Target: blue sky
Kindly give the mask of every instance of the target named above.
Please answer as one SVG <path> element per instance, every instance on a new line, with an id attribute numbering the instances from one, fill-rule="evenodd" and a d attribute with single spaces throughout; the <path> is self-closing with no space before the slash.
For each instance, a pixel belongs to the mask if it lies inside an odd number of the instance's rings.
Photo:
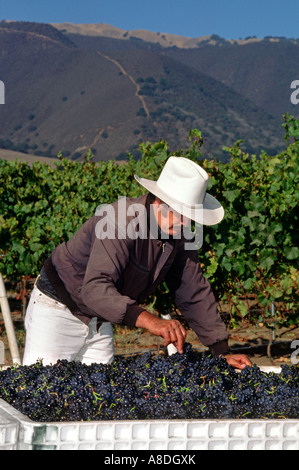
<path id="1" fill-rule="evenodd" d="M 0 19 L 57 23 L 61 22 L 82 23 L 106 23 L 125 30 L 146 29 L 154 32 L 178 34 L 189 37 L 197 37 L 212 34 L 217 34 L 227 39 L 236 39 L 251 36 L 263 37 L 268 36 L 281 36 L 299 38 L 299 0 L 0 0 Z"/>

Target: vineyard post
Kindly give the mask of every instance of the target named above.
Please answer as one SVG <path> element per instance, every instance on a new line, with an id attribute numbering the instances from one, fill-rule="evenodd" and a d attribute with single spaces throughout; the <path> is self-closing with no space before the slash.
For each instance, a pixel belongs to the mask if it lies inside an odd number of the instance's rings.
<path id="1" fill-rule="evenodd" d="M 3 316 L 5 327 L 6 330 L 13 363 L 21 365 L 20 355 L 18 347 L 14 328 L 7 296 L 4 282 L 2 274 L 0 272 L 0 304 Z"/>
<path id="2" fill-rule="evenodd" d="M 276 322 L 274 321 L 271 334 L 271 339 L 270 337 L 267 349 L 267 355 L 272 361 L 271 350 L 271 346 L 275 340 L 276 338 Z M 274 319 L 276 311 L 274 302 L 271 302 L 271 313 L 272 319 Z"/>

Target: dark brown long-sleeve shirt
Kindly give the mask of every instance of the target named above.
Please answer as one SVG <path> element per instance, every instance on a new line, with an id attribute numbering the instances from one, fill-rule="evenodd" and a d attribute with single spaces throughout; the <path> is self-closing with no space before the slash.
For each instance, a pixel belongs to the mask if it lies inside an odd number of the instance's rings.
<path id="1" fill-rule="evenodd" d="M 99 214 L 89 219 L 68 242 L 63 243 L 54 249 L 50 260 L 76 308 L 71 311 L 87 325 L 92 317 L 97 317 L 101 321 L 134 326 L 139 315 L 145 309 L 140 307 L 164 279 L 175 296 L 176 306 L 204 345 L 210 348 L 213 354 L 225 354 L 228 350 L 228 332 L 220 316 L 210 285 L 204 277 L 198 261 L 197 250 L 185 250 L 185 239 L 161 239 L 149 216 L 150 208 L 149 196 L 142 196 L 136 199 L 125 198 L 109 206 Z"/>

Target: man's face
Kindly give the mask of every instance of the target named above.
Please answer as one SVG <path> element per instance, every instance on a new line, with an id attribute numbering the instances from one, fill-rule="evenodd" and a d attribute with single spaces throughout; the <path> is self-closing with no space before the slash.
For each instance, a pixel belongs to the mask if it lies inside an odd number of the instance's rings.
<path id="1" fill-rule="evenodd" d="M 180 234 L 183 226 L 189 227 L 191 223 L 190 219 L 183 216 L 174 210 L 169 206 L 157 198 L 153 203 L 154 213 L 158 224 L 162 232 L 171 236 L 176 236 Z"/>

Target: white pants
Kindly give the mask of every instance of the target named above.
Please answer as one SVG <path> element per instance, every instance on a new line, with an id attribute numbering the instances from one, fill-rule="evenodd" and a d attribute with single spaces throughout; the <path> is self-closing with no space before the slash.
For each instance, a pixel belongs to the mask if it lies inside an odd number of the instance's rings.
<path id="1" fill-rule="evenodd" d="M 45 295 L 35 286 L 32 292 L 26 313 L 25 319 L 26 339 L 23 361 L 23 365 L 31 365 L 42 359 L 44 365 L 54 364 L 59 360 L 65 359 L 69 361 L 79 361 L 89 365 L 93 363 L 108 363 L 112 361 L 114 357 L 114 348 L 112 327 L 110 323 L 106 322 L 102 324 L 97 332 L 97 319 L 93 318 L 88 326 L 74 316 L 66 306 L 56 301 Z"/>

